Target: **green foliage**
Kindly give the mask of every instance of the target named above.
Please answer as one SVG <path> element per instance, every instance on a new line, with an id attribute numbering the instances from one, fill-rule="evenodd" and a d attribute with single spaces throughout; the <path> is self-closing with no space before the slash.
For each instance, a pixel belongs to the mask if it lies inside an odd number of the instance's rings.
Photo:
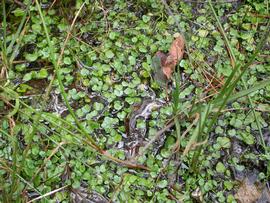
<path id="1" fill-rule="evenodd" d="M 254 168 L 258 171 L 261 183 L 270 178 L 269 145 L 264 139 L 264 132 L 269 130 L 269 100 L 270 96 L 269 79 L 269 50 L 262 46 L 259 54 L 254 54 L 267 27 L 265 18 L 257 17 L 268 15 L 267 3 L 263 2 L 248 1 L 240 5 L 234 2 L 213 5 L 216 15 L 209 15 L 212 11 L 211 6 L 204 2 L 192 4 L 172 1 L 168 6 L 173 12 L 172 16 L 162 1 L 144 0 L 129 2 L 120 0 L 110 4 L 104 2 L 78 1 L 74 4 L 69 1 L 56 1 L 54 6 L 42 0 L 42 8 L 31 1 L 12 2 L 1 1 L 1 66 L 0 99 L 0 202 L 24 202 L 30 193 L 41 196 L 44 202 L 54 201 L 71 202 L 70 190 L 64 189 L 49 196 L 45 195 L 64 186 L 79 190 L 83 184 L 87 184 L 87 191 L 95 192 L 115 202 L 175 202 L 175 199 L 185 202 L 196 201 L 192 194 L 195 190 L 200 189 L 202 199 L 213 202 L 236 202 L 232 192 L 238 190 L 234 175 L 248 172 Z M 127 168 L 126 164 L 114 162 L 111 157 L 103 157 L 104 150 L 125 163 L 129 158 L 124 147 L 132 136 L 127 134 L 127 119 L 136 109 L 136 105 L 151 97 L 165 102 L 160 108 L 152 110 L 148 118 L 136 117 L 136 130 L 144 132 L 142 146 L 149 142 L 169 121 L 174 120 L 176 126 L 162 134 L 136 161 L 148 167 L 149 171 Z M 167 52 L 175 34 L 181 31 L 186 35 L 186 55 L 179 64 L 172 81 L 163 81 L 156 71 L 160 70 L 160 61 L 153 57 L 158 50 Z M 195 123 L 194 116 L 198 112 L 200 116 L 199 121 Z M 74 25 L 71 30 L 71 21 L 78 15 Z M 226 38 L 220 27 L 221 22 Z M 65 40 L 70 31 L 70 39 Z M 182 154 L 187 147 L 187 155 Z M 218 96 L 211 96 L 218 92 Z M 179 146 L 175 146 L 177 139 Z"/>

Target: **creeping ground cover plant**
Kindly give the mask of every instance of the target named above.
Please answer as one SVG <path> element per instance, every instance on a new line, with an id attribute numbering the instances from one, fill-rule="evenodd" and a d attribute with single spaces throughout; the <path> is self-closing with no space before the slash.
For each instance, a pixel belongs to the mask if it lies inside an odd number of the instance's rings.
<path id="1" fill-rule="evenodd" d="M 1 0 L 0 37 L 0 202 L 187 202 L 208 202 L 249 203 L 270 201 L 270 71 L 269 0 L 223 1 L 185 1 L 147 0 L 127 1 L 89 0 L 67 1 L 32 0 L 12 1 Z"/>

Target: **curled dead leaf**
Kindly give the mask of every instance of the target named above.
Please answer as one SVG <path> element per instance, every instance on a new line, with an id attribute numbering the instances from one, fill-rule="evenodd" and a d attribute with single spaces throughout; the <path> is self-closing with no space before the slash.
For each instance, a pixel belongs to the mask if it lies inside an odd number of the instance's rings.
<path id="1" fill-rule="evenodd" d="M 152 65 L 154 69 L 154 79 L 162 86 L 166 87 L 167 79 L 166 75 L 164 74 L 162 70 L 165 65 L 166 60 L 168 55 L 160 51 L 158 51 L 152 59 Z"/>
<path id="2" fill-rule="evenodd" d="M 246 178 L 240 186 L 236 194 L 235 193 L 235 198 L 241 203 L 253 203 L 257 201 L 261 195 L 261 192 L 259 188 L 247 178 Z"/>
<path id="3" fill-rule="evenodd" d="M 163 72 L 169 80 L 171 78 L 172 74 L 174 71 L 175 67 L 179 61 L 183 58 L 184 52 L 184 40 L 183 36 L 178 36 L 172 43 L 171 47 L 170 48 L 169 53 L 166 60 L 165 65 L 163 68 Z"/>
<path id="4" fill-rule="evenodd" d="M 164 52 L 159 51 L 155 54 L 155 58 L 159 58 L 160 60 L 160 70 L 164 76 L 168 79 L 170 79 L 174 71 L 175 67 L 179 61 L 183 58 L 184 52 L 184 45 L 185 45 L 183 36 L 179 36 L 175 38 L 175 39 L 172 43 L 168 54 L 162 53 Z"/>
<path id="5" fill-rule="evenodd" d="M 170 79 L 172 74 L 173 74 L 175 67 L 177 63 L 172 55 L 168 55 L 164 64 L 162 67 L 162 72 L 163 70 L 164 75 L 166 75 L 167 79 Z"/>
<path id="6" fill-rule="evenodd" d="M 159 58 L 160 58 L 161 66 L 164 66 L 166 62 L 167 58 L 167 54 L 164 53 L 160 51 L 159 51 L 154 55 Z"/>
<path id="7" fill-rule="evenodd" d="M 175 39 L 172 44 L 169 51 L 169 55 L 171 56 L 173 61 L 174 61 L 175 65 L 183 58 L 184 50 L 184 38 L 181 36 L 180 36 L 176 38 Z"/>

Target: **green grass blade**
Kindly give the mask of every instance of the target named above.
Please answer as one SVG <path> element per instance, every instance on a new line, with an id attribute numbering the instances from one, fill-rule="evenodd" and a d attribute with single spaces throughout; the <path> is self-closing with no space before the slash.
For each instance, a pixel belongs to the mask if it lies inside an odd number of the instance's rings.
<path id="1" fill-rule="evenodd" d="M 209 3 L 211 9 L 217 22 L 218 26 L 221 31 L 226 43 L 229 50 L 230 54 L 233 59 L 233 61 L 237 64 L 238 64 L 232 47 L 223 28 L 217 15 L 210 0 Z M 262 131 L 260 126 L 259 121 L 255 112 L 254 108 L 254 104 L 250 96 L 248 95 L 247 94 L 248 100 L 249 101 L 252 111 L 253 115 L 255 119 L 256 124 L 259 131 L 260 137 L 260 141 L 262 146 L 263 146 L 265 150 L 266 152 L 266 146 L 263 137 Z M 246 83 L 244 79 L 241 76 L 241 81 L 243 84 L 245 89 L 247 89 L 248 88 Z M 238 74 L 240 70 L 237 68 L 235 68 L 238 72 Z"/>
<path id="2" fill-rule="evenodd" d="M 243 90 L 235 94 L 231 95 L 228 99 L 227 103 L 233 102 L 234 101 L 240 98 L 247 96 L 252 93 L 261 89 L 269 85 L 270 85 L 270 79 L 265 79 L 267 80 L 264 80 L 260 82 L 259 82 L 252 87 L 245 90 Z M 215 101 L 215 106 L 217 106 L 217 108 L 220 104 L 221 106 L 222 100 L 219 100 Z"/>
<path id="3" fill-rule="evenodd" d="M 2 21 L 3 29 L 3 41 L 1 43 L 1 47 L 2 51 L 1 56 L 3 61 L 4 67 L 5 65 L 7 69 L 9 65 L 8 63 L 7 56 L 7 43 L 6 39 L 7 35 L 7 29 L 6 12 L 6 7 L 5 0 L 2 0 L 2 9 L 3 23 Z"/>
<path id="4" fill-rule="evenodd" d="M 172 92 L 173 104 L 173 110 L 176 114 L 179 108 L 180 101 L 179 97 L 180 93 L 180 81 L 179 72 L 176 72 L 175 77 L 175 82 L 176 86 L 174 91 Z M 176 115 L 174 119 L 176 129 L 177 139 L 177 140 L 180 145 L 181 129 L 181 128 L 178 117 Z"/>
<path id="5" fill-rule="evenodd" d="M 25 23 L 29 8 L 31 4 L 31 1 L 29 1 L 27 7 L 25 9 L 24 15 L 22 17 L 21 21 L 17 30 L 14 36 L 13 36 L 11 41 L 8 47 L 7 48 L 7 54 L 10 54 L 12 51 L 14 45 L 20 36 L 20 34 Z M 16 51 L 16 50 L 15 48 L 13 51 L 14 55 Z"/>
<path id="6" fill-rule="evenodd" d="M 81 124 L 79 120 L 77 118 L 68 101 L 66 92 L 65 92 L 63 83 L 62 82 L 61 75 L 59 69 L 59 65 L 57 62 L 53 51 L 54 49 L 50 39 L 48 31 L 43 14 L 41 10 L 40 4 L 39 4 L 38 0 L 35 0 L 39 14 L 40 15 L 43 26 L 46 36 L 47 41 L 49 48 L 50 57 L 54 66 L 57 78 L 59 85 L 60 91 L 64 101 L 71 115 L 75 121 L 76 125 L 81 129 L 83 133 L 88 139 L 96 150 L 101 150 L 97 144 L 95 142 L 92 137 L 88 135 L 84 128 Z M 80 12 L 80 11 L 81 10 L 77 11 Z"/>

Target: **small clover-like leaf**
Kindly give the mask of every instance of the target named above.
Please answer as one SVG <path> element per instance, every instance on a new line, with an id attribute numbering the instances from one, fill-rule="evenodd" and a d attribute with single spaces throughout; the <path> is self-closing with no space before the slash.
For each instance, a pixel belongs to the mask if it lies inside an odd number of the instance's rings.
<path id="1" fill-rule="evenodd" d="M 65 57 L 63 62 L 65 63 L 63 64 L 70 65 L 72 63 L 70 57 Z"/>
<path id="2" fill-rule="evenodd" d="M 110 50 L 109 50 L 105 52 L 105 54 L 108 59 L 112 59 L 114 57 L 114 53 Z"/>
<path id="3" fill-rule="evenodd" d="M 30 61 L 31 62 L 36 61 L 38 57 L 38 54 L 35 52 L 31 54 L 29 53 L 25 55 L 26 60 Z"/>
<path id="4" fill-rule="evenodd" d="M 219 173 L 223 173 L 227 170 L 226 169 L 223 163 L 219 162 L 218 162 L 216 166 L 216 171 Z"/>
<path id="5" fill-rule="evenodd" d="M 31 80 L 33 76 L 32 72 L 25 74 L 23 78 L 23 81 L 30 81 Z"/>
<path id="6" fill-rule="evenodd" d="M 157 185 L 159 188 L 163 188 L 167 187 L 168 181 L 166 180 L 162 180 L 158 182 Z"/>

